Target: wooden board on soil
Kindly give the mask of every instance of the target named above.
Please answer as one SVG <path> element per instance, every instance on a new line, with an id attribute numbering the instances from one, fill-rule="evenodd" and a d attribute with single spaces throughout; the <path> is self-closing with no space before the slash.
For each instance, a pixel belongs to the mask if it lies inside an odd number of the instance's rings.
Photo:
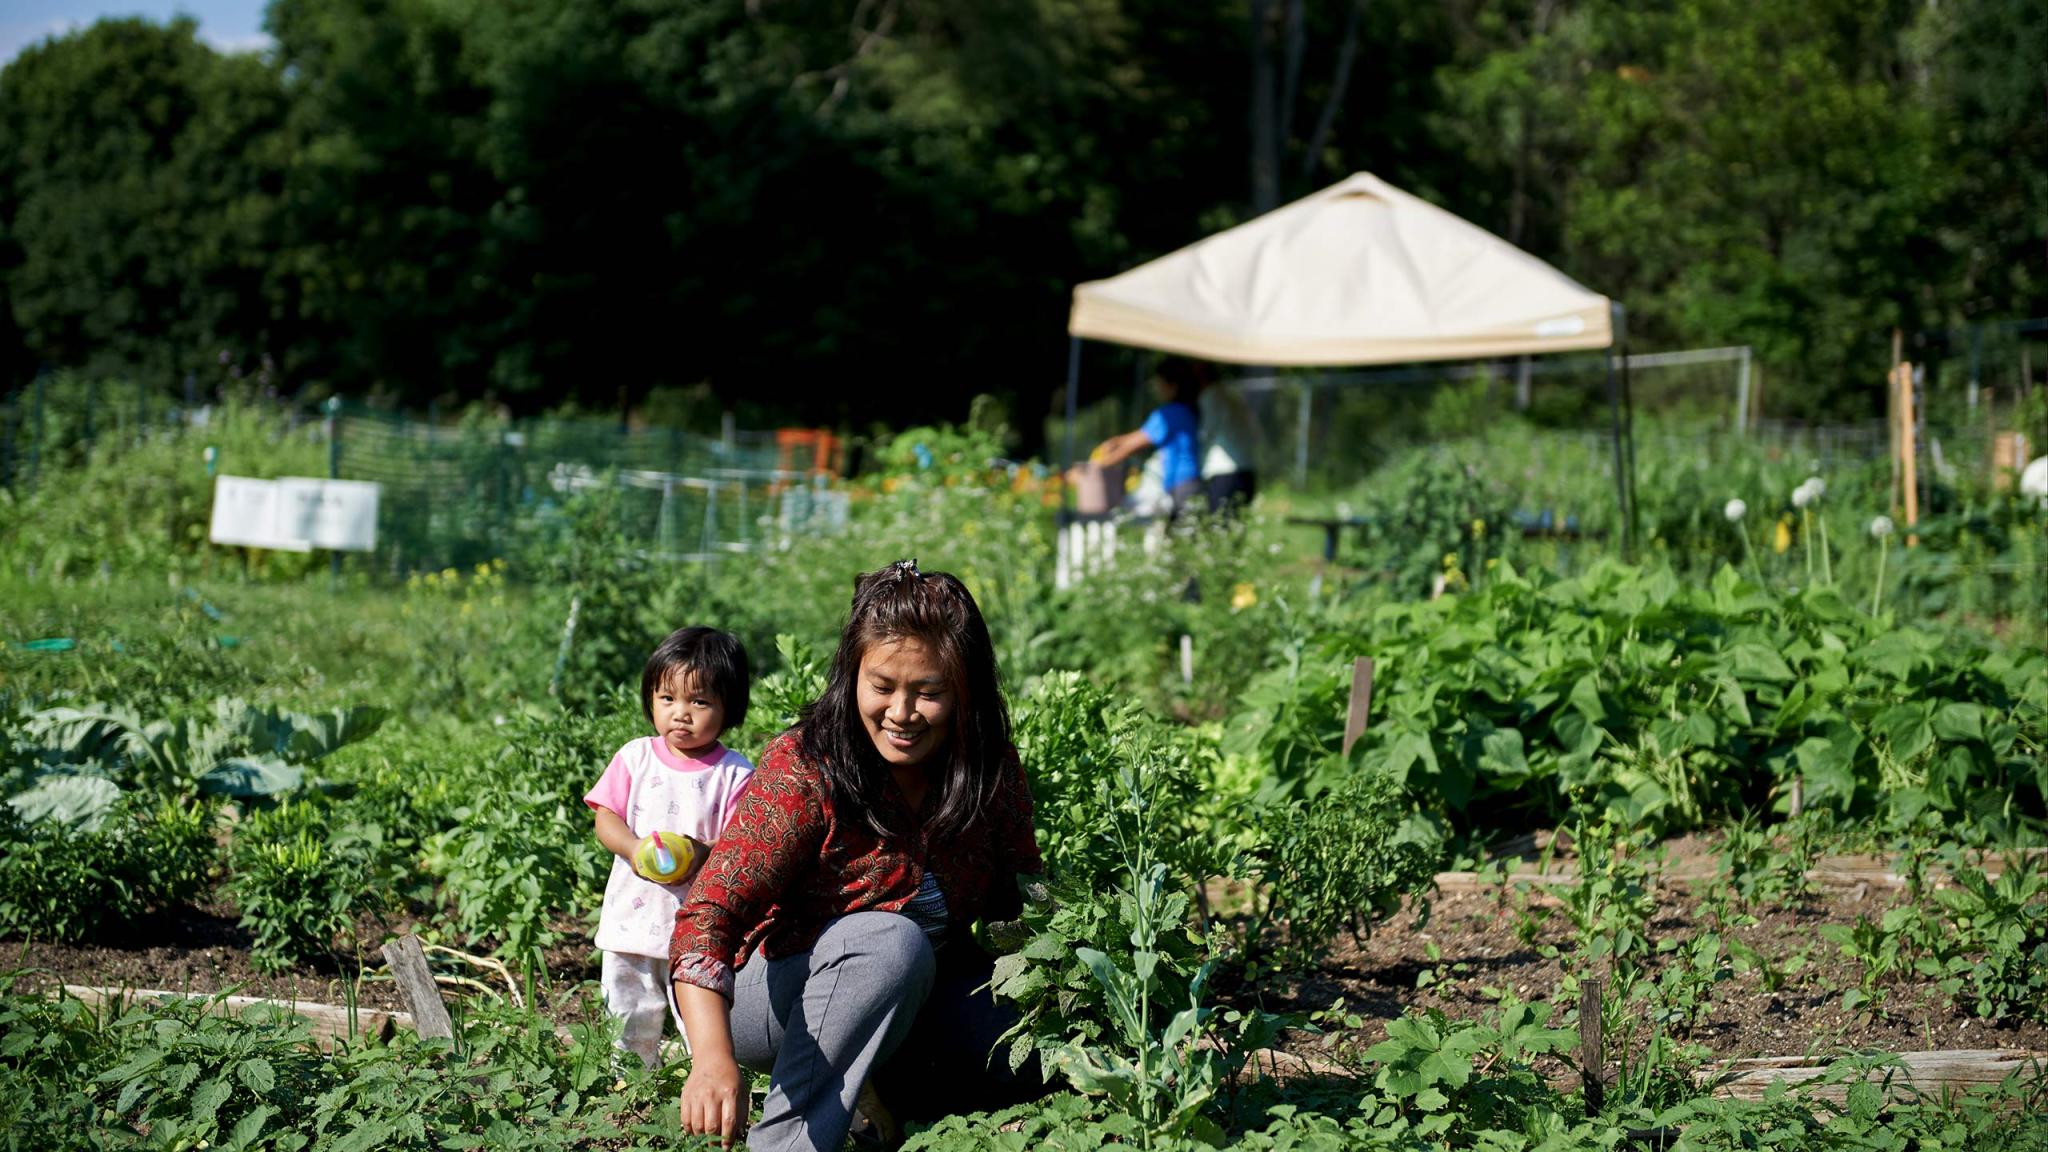
<path id="1" fill-rule="evenodd" d="M 364 1038 L 388 1039 L 396 1028 L 413 1028 L 412 1016 L 402 1012 L 306 1002 L 296 1003 L 249 996 L 175 992 L 155 989 L 116 988 L 66 984 L 62 990 L 89 1006 L 111 1006 L 117 1011 L 132 1003 L 176 999 L 212 1000 L 209 1011 L 239 1017 L 251 1010 L 294 1014 L 307 1020 L 314 1036 L 323 1042 Z"/>
<path id="2" fill-rule="evenodd" d="M 1945 1092 L 1998 1084 L 2015 1075 L 2025 1082 L 2038 1082 L 2048 1070 L 2048 1052 L 2004 1049 L 1906 1052 L 1897 1055 L 1898 1066 L 1875 1068 L 1861 1079 L 1882 1086 L 1892 1098 L 1915 1094 L 1939 1098 Z M 1804 1057 L 1769 1057 L 1719 1063 L 1701 1071 L 1700 1080 L 1713 1083 L 1715 1094 L 1742 1099 L 1762 1099 L 1774 1083 L 1798 1084 L 1821 1078 L 1827 1071 L 1825 1065 Z M 1808 1093 L 1840 1103 L 1846 1098 L 1850 1084 L 1836 1083 L 1811 1087 Z"/>

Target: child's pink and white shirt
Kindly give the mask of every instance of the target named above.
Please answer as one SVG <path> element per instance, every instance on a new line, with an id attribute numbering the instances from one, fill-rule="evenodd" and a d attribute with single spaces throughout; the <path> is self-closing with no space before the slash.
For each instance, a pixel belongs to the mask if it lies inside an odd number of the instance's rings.
<path id="1" fill-rule="evenodd" d="M 717 743 L 699 757 L 683 756 L 668 748 L 658 735 L 633 740 L 620 749 L 583 801 L 592 809 L 606 808 L 622 818 L 637 838 L 657 831 L 682 833 L 708 844 L 716 842 L 754 771 L 748 758 Z M 663 885 L 641 878 L 625 860 L 614 858 L 605 893 L 595 945 L 607 952 L 666 958 L 677 909 L 690 884 Z"/>

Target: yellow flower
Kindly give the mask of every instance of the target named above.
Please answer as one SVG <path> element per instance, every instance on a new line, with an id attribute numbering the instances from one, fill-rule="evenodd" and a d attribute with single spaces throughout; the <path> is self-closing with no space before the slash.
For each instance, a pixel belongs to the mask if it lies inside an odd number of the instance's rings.
<path id="1" fill-rule="evenodd" d="M 1240 611 L 1254 606 L 1258 603 L 1258 598 L 1255 585 L 1250 582 L 1240 582 L 1232 587 L 1231 608 L 1233 612 Z"/>
<path id="2" fill-rule="evenodd" d="M 1774 552 L 1781 554 L 1786 552 L 1792 545 L 1791 523 L 1789 517 L 1783 517 L 1776 524 L 1773 542 Z"/>
<path id="3" fill-rule="evenodd" d="M 1486 532 L 1486 522 L 1482 519 L 1474 519 L 1471 524 L 1471 528 L 1472 534 L 1475 539 L 1480 539 L 1484 537 Z"/>

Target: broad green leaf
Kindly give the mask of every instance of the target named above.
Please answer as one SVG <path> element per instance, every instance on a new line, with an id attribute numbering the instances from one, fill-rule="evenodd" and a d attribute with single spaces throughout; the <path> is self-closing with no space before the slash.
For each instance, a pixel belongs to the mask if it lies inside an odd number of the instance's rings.
<path id="1" fill-rule="evenodd" d="M 235 1125 L 227 1137 L 226 1147 L 234 1152 L 250 1148 L 260 1139 L 264 1128 L 271 1116 L 275 1115 L 276 1109 L 268 1105 L 261 1105 L 244 1115 Z"/>
<path id="2" fill-rule="evenodd" d="M 1858 743 L 1836 737 L 1811 737 L 1801 742 L 1795 750 L 1795 758 L 1804 782 L 1804 799 L 1810 805 L 1830 805 L 1845 809 L 1853 804 L 1856 788 L 1854 766 Z"/>
<path id="3" fill-rule="evenodd" d="M 267 1060 L 260 1057 L 252 1057 L 241 1062 L 236 1068 L 236 1078 L 251 1091 L 260 1094 L 267 1094 L 275 1088 L 275 1078 L 272 1066 Z"/>
<path id="4" fill-rule="evenodd" d="M 1933 745 L 1934 737 L 1930 722 L 1930 708 L 1926 703 L 1913 702 L 1894 705 L 1878 713 L 1871 723 L 1872 731 L 1884 738 L 1892 755 L 1901 761 L 1910 761 Z"/>
<path id="5" fill-rule="evenodd" d="M 198 784 L 203 792 L 245 798 L 259 797 L 270 798 L 296 791 L 304 785 L 304 769 L 272 756 L 239 756 L 226 759 L 200 777 Z"/>
<path id="6" fill-rule="evenodd" d="M 67 825 L 83 831 L 95 831 L 119 799 L 120 789 L 113 781 L 100 776 L 67 774 L 51 774 L 44 776 L 29 788 L 9 798 L 8 802 L 25 823 L 33 824 L 46 822 Z"/>
<path id="7" fill-rule="evenodd" d="M 1984 725 L 1985 709 L 1976 703 L 1950 702 L 1942 705 L 1936 710 L 1932 722 L 1932 732 L 1939 740 L 1955 742 L 1979 740 L 1984 739 Z"/>
<path id="8" fill-rule="evenodd" d="M 233 1095 L 234 1088 L 224 1076 L 217 1076 L 203 1083 L 192 1096 L 191 1115 L 194 1120 L 203 1125 L 213 1125 L 218 1108 Z"/>
<path id="9" fill-rule="evenodd" d="M 1760 643 L 1747 642 L 1734 645 L 1724 653 L 1726 665 L 1733 675 L 1744 681 L 1783 683 L 1796 679 L 1794 672 L 1778 652 Z"/>
<path id="10" fill-rule="evenodd" d="M 1598 680 L 1594 673 L 1589 672 L 1576 679 L 1568 698 L 1571 705 L 1589 722 L 1596 725 L 1604 722 L 1608 716 L 1607 708 L 1600 695 Z"/>

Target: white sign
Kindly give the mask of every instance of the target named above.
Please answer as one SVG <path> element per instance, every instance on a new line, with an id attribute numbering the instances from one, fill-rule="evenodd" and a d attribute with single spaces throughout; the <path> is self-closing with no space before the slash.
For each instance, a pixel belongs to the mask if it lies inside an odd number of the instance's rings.
<path id="1" fill-rule="evenodd" d="M 374 551 L 380 486 L 375 483 L 290 477 L 270 481 L 224 475 L 216 479 L 210 538 L 214 543 L 303 552 L 316 548 L 359 551 Z"/>

